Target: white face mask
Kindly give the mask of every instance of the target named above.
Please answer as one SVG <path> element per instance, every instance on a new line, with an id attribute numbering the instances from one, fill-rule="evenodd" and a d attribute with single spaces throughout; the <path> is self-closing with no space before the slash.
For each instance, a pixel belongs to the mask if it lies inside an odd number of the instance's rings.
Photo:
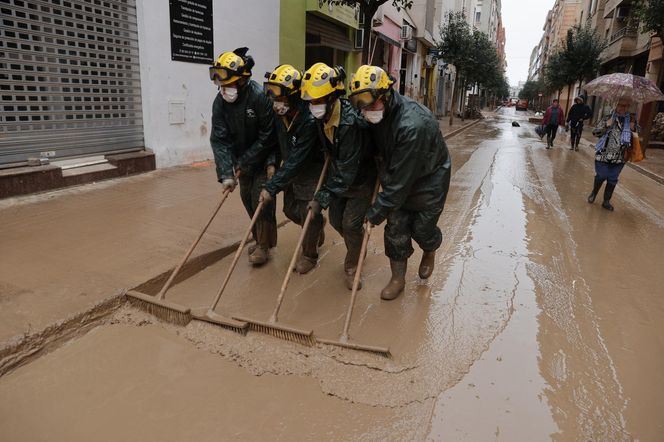
<path id="1" fill-rule="evenodd" d="M 226 102 L 231 103 L 235 102 L 237 100 L 238 96 L 238 92 L 237 88 L 220 87 L 220 92 L 222 96 L 222 97 Z"/>
<path id="2" fill-rule="evenodd" d="M 323 119 L 326 113 L 327 105 L 323 103 L 324 104 L 311 104 L 310 102 L 309 107 L 310 111 L 313 116 L 317 119 Z"/>
<path id="3" fill-rule="evenodd" d="M 383 118 L 383 110 L 370 111 L 366 110 L 362 110 L 362 112 L 361 112 L 363 116 L 369 123 L 374 124 L 378 124 Z"/>
<path id="4" fill-rule="evenodd" d="M 273 108 L 276 114 L 281 116 L 285 115 L 288 111 L 289 110 L 289 106 L 288 104 L 283 102 L 275 101 L 273 104 Z"/>

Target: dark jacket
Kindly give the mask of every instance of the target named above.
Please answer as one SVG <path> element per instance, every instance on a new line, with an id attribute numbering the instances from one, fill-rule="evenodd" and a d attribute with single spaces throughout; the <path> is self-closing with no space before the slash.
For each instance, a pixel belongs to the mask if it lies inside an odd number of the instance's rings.
<path id="1" fill-rule="evenodd" d="M 427 108 L 393 90 L 391 100 L 387 106 L 383 119 L 379 124 L 370 125 L 374 143 L 378 151 L 378 161 L 382 190 L 378 195 L 376 202 L 369 212 L 370 219 L 383 221 L 389 211 L 401 209 L 413 211 L 430 210 L 443 207 L 449 188 L 451 172 L 451 159 L 437 120 Z"/>
<path id="2" fill-rule="evenodd" d="M 265 170 L 266 166 L 276 164 L 277 142 L 274 126 L 274 114 L 271 101 L 265 96 L 261 87 L 251 79 L 246 86 L 240 91 L 238 98 L 234 103 L 227 103 L 218 93 L 214 101 L 212 112 L 212 128 L 210 140 L 215 159 L 217 176 L 220 182 L 234 176 L 234 167 L 238 167 L 246 175 L 253 175 Z"/>
<path id="3" fill-rule="evenodd" d="M 542 123 L 544 125 L 556 125 L 560 126 L 565 124 L 565 118 L 563 109 L 559 105 L 558 108 L 557 121 L 550 121 L 551 119 L 552 110 L 553 106 L 549 106 L 546 111 Z"/>
<path id="4" fill-rule="evenodd" d="M 376 177 L 376 168 L 372 153 L 367 124 L 357 113 L 347 99 L 340 99 L 341 105 L 340 123 L 334 137 L 334 143 L 330 143 L 324 133 L 324 127 L 322 121 L 317 121 L 318 133 L 325 150 L 331 157 L 330 167 L 326 181 L 314 198 L 323 208 L 327 208 L 332 198 L 339 197 L 365 197 L 372 192 Z"/>
<path id="5" fill-rule="evenodd" d="M 324 155 L 315 118 L 310 113 L 308 103 L 300 101 L 296 115 L 288 128 L 285 118 L 275 115 L 275 123 L 276 131 L 279 142 L 280 155 L 283 162 L 270 181 L 266 183 L 265 188 L 273 196 L 286 189 L 289 184 L 300 184 L 304 186 L 313 184 L 314 188 L 321 172 L 324 161 Z"/>
<path id="6" fill-rule="evenodd" d="M 576 123 L 576 122 L 585 120 L 589 119 L 592 115 L 592 111 L 590 107 L 583 103 L 575 103 L 570 109 L 567 119 L 568 122 Z"/>

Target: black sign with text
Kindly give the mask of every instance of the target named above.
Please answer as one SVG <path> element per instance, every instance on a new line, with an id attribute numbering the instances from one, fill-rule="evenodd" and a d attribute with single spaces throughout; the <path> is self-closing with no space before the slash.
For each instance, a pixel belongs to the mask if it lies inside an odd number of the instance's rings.
<path id="1" fill-rule="evenodd" d="M 214 59 L 213 36 L 213 0 L 169 0 L 170 12 L 171 56 L 172 60 L 206 64 L 212 64 Z"/>

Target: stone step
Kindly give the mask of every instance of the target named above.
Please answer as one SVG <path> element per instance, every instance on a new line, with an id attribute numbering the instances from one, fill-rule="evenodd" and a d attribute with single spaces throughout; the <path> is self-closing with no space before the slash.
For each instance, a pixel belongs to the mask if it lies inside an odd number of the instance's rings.
<path id="1" fill-rule="evenodd" d="M 62 170 L 62 174 L 63 178 L 65 178 L 88 174 L 98 173 L 117 169 L 117 167 L 107 162 L 99 163 L 65 169 Z"/>

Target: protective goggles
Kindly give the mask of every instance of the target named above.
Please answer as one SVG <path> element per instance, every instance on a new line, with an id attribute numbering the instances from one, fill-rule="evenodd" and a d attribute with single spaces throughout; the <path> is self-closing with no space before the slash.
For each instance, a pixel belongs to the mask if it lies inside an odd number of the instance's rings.
<path id="1" fill-rule="evenodd" d="M 226 81 L 234 76 L 241 76 L 242 74 L 241 72 L 221 67 L 213 67 L 215 66 L 209 68 L 209 72 L 210 80 L 215 81 L 213 80 L 218 79 L 222 81 Z"/>
<path id="2" fill-rule="evenodd" d="M 273 99 L 276 98 L 285 97 L 289 95 L 291 91 L 283 86 L 275 83 L 264 82 L 263 87 L 264 93 L 269 97 Z"/>
<path id="3" fill-rule="evenodd" d="M 374 104 L 379 98 L 383 96 L 385 91 L 381 90 L 363 90 L 350 95 L 349 100 L 350 98 L 351 103 L 356 109 L 361 110 Z"/>

